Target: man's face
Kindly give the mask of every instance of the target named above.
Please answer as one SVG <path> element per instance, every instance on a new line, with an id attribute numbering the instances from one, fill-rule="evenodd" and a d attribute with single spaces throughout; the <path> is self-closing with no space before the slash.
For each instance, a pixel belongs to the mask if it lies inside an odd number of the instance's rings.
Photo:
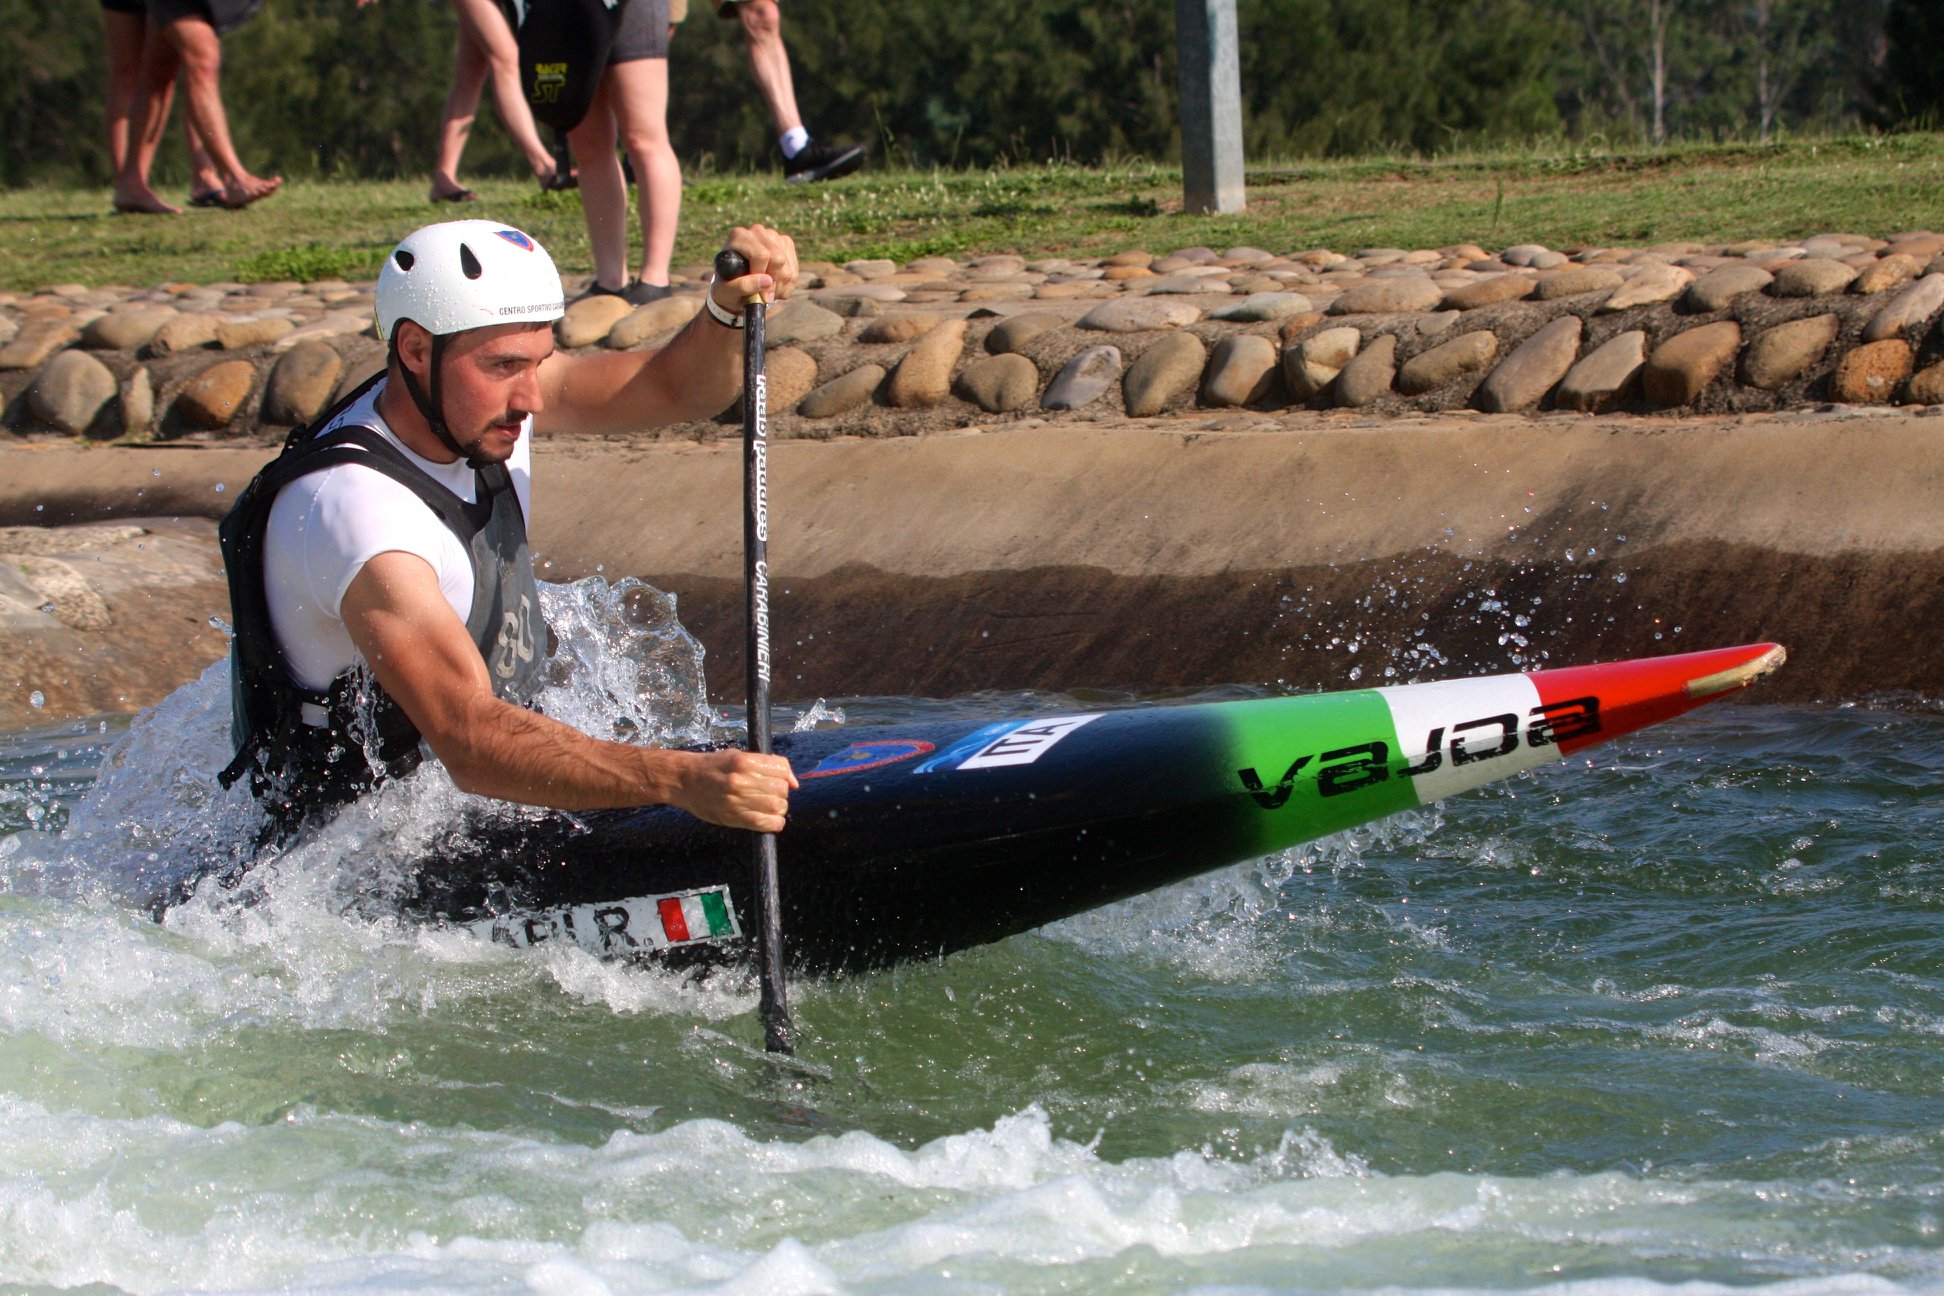
<path id="1" fill-rule="evenodd" d="M 449 432 L 470 457 L 480 461 L 505 462 L 516 447 L 525 418 L 541 411 L 543 403 L 539 378 L 540 365 L 555 351 L 552 327 L 545 324 L 510 324 L 470 330 L 452 336 L 445 347 L 440 385 L 440 402 Z M 429 361 L 429 345 L 422 354 Z"/>

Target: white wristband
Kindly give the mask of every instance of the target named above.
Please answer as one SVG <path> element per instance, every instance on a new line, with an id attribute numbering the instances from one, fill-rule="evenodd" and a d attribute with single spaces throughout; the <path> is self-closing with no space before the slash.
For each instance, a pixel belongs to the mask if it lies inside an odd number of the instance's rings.
<path id="1" fill-rule="evenodd" d="M 715 321 L 724 326 L 735 329 L 744 329 L 744 316 L 742 312 L 731 313 L 720 306 L 713 297 L 713 288 L 715 281 L 712 276 L 709 287 L 705 290 L 704 299 L 705 308 Z"/>

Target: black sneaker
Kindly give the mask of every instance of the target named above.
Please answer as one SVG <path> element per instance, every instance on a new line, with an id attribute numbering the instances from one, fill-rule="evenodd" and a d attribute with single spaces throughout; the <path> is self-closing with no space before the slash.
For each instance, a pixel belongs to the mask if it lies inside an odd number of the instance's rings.
<path id="1" fill-rule="evenodd" d="M 633 306 L 639 307 L 672 296 L 674 289 L 669 285 L 654 285 L 634 278 L 621 288 L 609 288 L 596 283 L 591 285 L 584 296 L 617 296 Z"/>
<path id="2" fill-rule="evenodd" d="M 811 140 L 796 156 L 785 160 L 785 179 L 791 183 L 804 183 L 838 178 L 856 171 L 865 162 L 867 151 L 863 145 L 827 145 Z"/>

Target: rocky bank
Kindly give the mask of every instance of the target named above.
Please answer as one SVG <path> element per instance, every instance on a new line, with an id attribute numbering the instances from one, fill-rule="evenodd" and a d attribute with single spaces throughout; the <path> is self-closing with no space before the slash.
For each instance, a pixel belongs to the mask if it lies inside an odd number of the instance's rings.
<path id="1" fill-rule="evenodd" d="M 812 266 L 804 294 L 772 314 L 773 539 L 783 696 L 1246 682 L 1322 688 L 1775 637 L 1795 656 L 1769 697 L 1832 699 L 1939 689 L 1923 628 L 1934 619 L 1944 388 L 1944 236 L 1918 232 L 1887 241 L 1834 233 L 1780 245 L 1321 251 L 1132 252 L 1098 261 L 1011 258 Z M 366 285 L 51 289 L 0 301 L 0 384 L 11 434 L 0 439 L 0 522 L 24 529 L 142 517 L 140 528 L 0 543 L 0 629 L 23 667 L 0 688 L 0 725 L 150 702 L 221 650 L 208 616 L 224 611 L 208 528 L 282 434 L 378 364 Z M 535 534 L 553 577 L 636 574 L 678 593 L 726 697 L 739 677 L 734 414 L 624 438 L 557 438 L 544 447 Z M 654 346 L 700 305 L 691 290 L 637 311 L 602 298 L 577 302 L 557 330 L 562 346 Z M 61 562 L 107 611 L 51 597 L 45 561 Z M 166 546 L 177 573 L 142 587 L 139 574 Z"/>

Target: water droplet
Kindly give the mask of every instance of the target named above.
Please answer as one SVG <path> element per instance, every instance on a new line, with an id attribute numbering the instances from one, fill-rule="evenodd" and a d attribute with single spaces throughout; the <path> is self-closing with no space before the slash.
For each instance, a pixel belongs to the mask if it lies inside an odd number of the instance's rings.
<path id="1" fill-rule="evenodd" d="M 35 690 L 30 693 L 29 701 L 31 706 L 37 709 L 45 707 L 46 699 L 44 693 L 39 690 Z"/>

